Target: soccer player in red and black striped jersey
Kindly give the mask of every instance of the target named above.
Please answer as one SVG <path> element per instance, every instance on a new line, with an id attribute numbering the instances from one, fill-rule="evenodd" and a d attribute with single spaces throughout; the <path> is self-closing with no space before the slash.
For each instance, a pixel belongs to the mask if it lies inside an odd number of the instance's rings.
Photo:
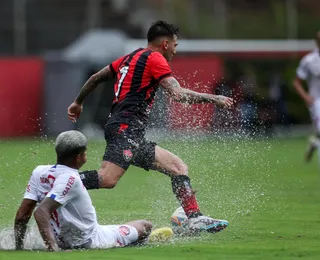
<path id="1" fill-rule="evenodd" d="M 227 97 L 195 92 L 181 87 L 178 81 L 172 76 L 172 72 L 168 63 L 176 53 L 177 42 L 179 33 L 178 28 L 163 21 L 157 21 L 150 28 L 148 32 L 148 45 L 118 59 L 90 77 L 83 87 L 73 103 L 68 107 L 68 118 L 74 122 L 78 119 L 82 111 L 84 99 L 102 82 L 116 77 L 113 103 L 109 117 L 105 127 L 105 135 L 107 146 L 100 169 L 96 171 L 86 171 L 81 173 L 83 182 L 87 189 L 100 188 L 113 188 L 131 164 L 149 170 L 156 170 L 171 177 L 173 191 L 188 217 L 190 229 L 203 230 L 210 232 L 216 232 L 222 230 L 228 225 L 228 221 L 213 219 L 205 216 L 201 213 L 194 193 L 191 186 L 187 166 L 179 157 L 151 142 L 145 139 L 145 133 L 148 122 L 148 116 L 158 87 L 162 87 L 167 94 L 176 101 L 192 104 L 201 103 L 213 103 L 221 107 L 230 108 L 233 104 L 233 100 Z"/>

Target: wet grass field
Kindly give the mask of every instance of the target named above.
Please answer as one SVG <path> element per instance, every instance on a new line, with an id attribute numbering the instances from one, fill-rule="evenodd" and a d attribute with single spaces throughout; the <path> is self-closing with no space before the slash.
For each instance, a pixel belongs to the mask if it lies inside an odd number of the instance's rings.
<path id="1" fill-rule="evenodd" d="M 31 220 L 26 243 L 27 248 L 36 248 L 32 250 L 18 252 L 5 250 L 0 252 L 0 260 L 23 259 L 71 259 L 185 259 L 320 259 L 320 178 L 316 156 L 310 164 L 304 164 L 303 157 L 306 138 L 290 139 L 252 140 L 241 138 L 224 140 L 216 138 L 208 138 L 200 140 L 170 141 L 159 143 L 162 147 L 166 148 L 178 155 L 188 164 L 190 177 L 203 213 L 215 217 L 229 220 L 230 224 L 227 230 L 216 234 L 203 234 L 199 237 L 175 238 L 167 242 L 154 242 L 139 248 L 134 247 L 119 249 L 47 253 L 40 250 L 42 241 L 35 231 L 34 220 Z M 178 205 L 172 193 L 169 178 L 156 172 L 148 172 L 131 166 L 114 190 L 95 190 L 90 191 L 100 224 L 116 224 L 140 218 L 151 220 L 156 228 L 170 226 L 169 217 Z M 39 139 L 31 140 L 0 140 L 0 246 L 1 250 L 13 248 L 12 226 L 15 213 L 21 201 L 27 181 L 34 167 L 40 164 L 55 164 L 55 159 L 53 141 Z M 82 169 L 98 168 L 104 151 L 105 142 L 89 142 L 88 162 Z"/>

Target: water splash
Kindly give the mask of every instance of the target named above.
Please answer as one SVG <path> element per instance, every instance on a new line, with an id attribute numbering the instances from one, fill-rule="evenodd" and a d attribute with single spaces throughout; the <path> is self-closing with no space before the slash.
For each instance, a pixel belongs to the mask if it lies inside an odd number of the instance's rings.
<path id="1" fill-rule="evenodd" d="M 160 143 L 162 147 L 168 149 L 186 162 L 189 166 L 189 171 L 193 186 L 199 189 L 198 198 L 201 207 L 213 217 L 229 219 L 235 225 L 239 219 L 245 217 L 249 220 L 254 211 L 265 211 L 265 205 L 270 199 L 268 191 L 273 183 L 270 178 L 277 170 L 269 159 L 271 154 L 276 152 L 273 148 L 274 141 L 272 132 L 265 123 L 271 118 L 271 107 L 262 111 L 257 110 L 256 104 L 248 102 L 245 106 L 237 106 L 232 110 L 220 109 L 214 106 L 214 113 L 211 122 L 205 115 L 204 105 L 179 105 L 178 109 L 186 112 L 186 114 L 179 112 L 182 117 L 171 116 L 175 111 L 166 109 L 152 111 L 157 115 L 163 118 L 170 118 L 172 125 L 184 127 L 180 129 L 174 129 L 166 127 L 149 129 L 147 138 Z M 177 205 L 170 198 L 161 196 L 166 193 L 162 190 L 171 188 L 161 182 L 154 185 L 154 176 L 150 177 L 147 185 L 153 185 L 153 194 L 157 199 L 152 201 L 150 207 L 157 212 L 157 222 L 162 224 L 175 209 Z M 192 75 L 187 75 L 186 79 L 179 78 L 180 85 L 188 87 L 189 82 L 188 77 L 196 77 L 196 72 Z M 279 211 L 279 206 L 274 202 L 274 211 Z M 278 158 L 277 163 L 285 163 L 283 158 Z M 196 92 L 199 88 L 199 83 L 193 86 Z M 192 112 L 196 115 L 191 118 L 187 116 Z M 168 99 L 166 104 L 172 105 Z M 281 184 L 277 184 L 281 192 Z M 170 197 L 174 195 L 167 193 Z M 248 87 L 253 88 L 252 84 Z"/>
<path id="2" fill-rule="evenodd" d="M 29 226 L 26 232 L 25 240 L 24 245 L 24 249 L 29 250 L 44 250 L 45 246 L 42 239 L 37 227 L 34 225 L 30 225 L 32 226 Z M 15 250 L 15 245 L 14 232 L 13 227 L 9 227 L 11 228 L 2 228 L 0 231 L 0 250 Z"/>

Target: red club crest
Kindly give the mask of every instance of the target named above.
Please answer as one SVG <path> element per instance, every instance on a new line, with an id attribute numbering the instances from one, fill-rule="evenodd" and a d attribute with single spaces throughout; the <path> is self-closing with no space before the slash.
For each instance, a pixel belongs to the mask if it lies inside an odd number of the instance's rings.
<path id="1" fill-rule="evenodd" d="M 126 162 L 127 161 L 128 162 L 132 160 L 133 156 L 133 154 L 130 149 L 126 150 L 123 150 L 123 156 Z"/>

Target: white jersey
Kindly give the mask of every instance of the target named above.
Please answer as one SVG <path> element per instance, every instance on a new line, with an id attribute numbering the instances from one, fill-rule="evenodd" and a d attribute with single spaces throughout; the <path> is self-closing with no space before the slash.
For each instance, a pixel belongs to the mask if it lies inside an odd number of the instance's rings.
<path id="1" fill-rule="evenodd" d="M 28 183 L 24 198 L 40 202 L 46 197 L 53 199 L 62 205 L 51 216 L 50 222 L 58 245 L 62 248 L 84 247 L 89 248 L 109 248 L 126 246 L 135 242 L 138 238 L 138 232 L 133 226 L 127 225 L 112 225 L 102 226 L 97 223 L 96 211 L 92 204 L 91 198 L 83 184 L 77 170 L 63 165 L 44 165 L 36 167 L 33 172 Z"/>
<path id="2" fill-rule="evenodd" d="M 87 191 L 82 182 L 77 170 L 63 165 L 50 165 L 48 166 L 38 166 L 33 172 L 28 183 L 24 198 L 40 202 L 46 197 L 53 199 L 62 205 L 51 215 L 51 223 L 57 243 L 61 247 L 65 248 L 81 246 L 92 243 L 92 239 L 96 234 L 99 227 L 97 220 L 95 208 L 93 207 L 91 199 Z"/>
<path id="3" fill-rule="evenodd" d="M 304 56 L 300 62 L 299 66 L 296 73 L 299 78 L 308 82 L 309 93 L 312 97 L 316 99 L 320 99 L 320 49 L 316 49 L 305 56 Z"/>

